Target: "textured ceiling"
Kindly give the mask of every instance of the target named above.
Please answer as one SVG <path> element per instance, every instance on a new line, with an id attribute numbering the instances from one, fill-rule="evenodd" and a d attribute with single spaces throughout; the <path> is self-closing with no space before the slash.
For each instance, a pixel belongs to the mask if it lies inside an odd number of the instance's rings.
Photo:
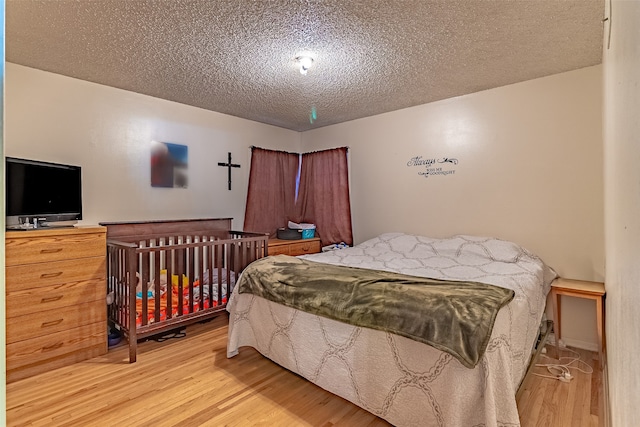
<path id="1" fill-rule="evenodd" d="M 299 131 L 311 129 L 601 63 L 604 0 L 439 0 L 380 0 L 261 0 L 164 0 L 6 0 L 6 59 L 10 62 Z M 300 74 L 294 58 L 306 51 L 316 60 L 306 76 Z M 317 120 L 311 123 L 311 109 L 317 111 Z"/>

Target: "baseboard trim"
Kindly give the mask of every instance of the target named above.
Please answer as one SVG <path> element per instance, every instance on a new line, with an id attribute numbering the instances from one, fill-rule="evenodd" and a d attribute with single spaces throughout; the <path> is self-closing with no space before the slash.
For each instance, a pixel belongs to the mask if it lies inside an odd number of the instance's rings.
<path id="1" fill-rule="evenodd" d="M 598 352 L 599 350 L 597 343 L 588 342 L 574 339 L 570 338 L 562 337 L 561 342 L 566 346 L 578 348 L 595 352 Z M 555 334 L 551 333 L 547 340 L 548 344 L 555 346 L 556 345 Z"/>
<path id="2" fill-rule="evenodd" d="M 602 366 L 602 374 L 603 400 L 603 410 L 604 414 L 603 415 L 604 427 L 610 427 L 612 424 L 610 406 L 609 396 L 608 373 L 608 367 L 606 351 L 606 345 L 605 349 L 602 354 L 602 358 L 601 362 Z"/>
<path id="3" fill-rule="evenodd" d="M 595 352 L 599 352 L 598 345 L 590 342 L 588 342 L 577 340 L 570 338 L 562 338 L 562 340 L 565 344 L 567 346 L 578 348 Z"/>

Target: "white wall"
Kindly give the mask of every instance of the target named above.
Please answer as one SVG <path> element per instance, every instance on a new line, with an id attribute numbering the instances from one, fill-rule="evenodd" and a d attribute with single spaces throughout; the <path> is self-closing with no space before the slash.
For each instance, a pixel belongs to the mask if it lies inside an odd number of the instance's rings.
<path id="1" fill-rule="evenodd" d="M 237 230 L 242 227 L 248 175 L 250 145 L 293 151 L 307 151 L 346 145 L 350 147 L 353 227 L 356 243 L 387 231 L 405 231 L 438 237 L 460 233 L 495 236 L 515 241 L 538 254 L 564 277 L 601 281 L 604 276 L 601 66 L 596 66 L 319 129 L 300 133 L 7 63 L 6 155 L 82 165 L 83 169 L 85 222 L 205 217 L 232 217 Z M 150 188 L 149 144 L 152 139 L 189 146 L 189 189 Z M 564 304 L 563 336 L 569 344 L 596 347 L 594 308 L 591 302 L 567 298 Z M 437 165 L 455 171 L 454 175 L 421 177 L 424 167 L 406 166 L 414 155 L 428 159 L 457 158 L 458 164 Z M 227 169 L 216 166 L 230 152 L 242 168 L 233 170 L 233 191 L 227 191 Z"/>
<path id="2" fill-rule="evenodd" d="M 6 293 L 5 282 L 5 259 L 3 255 L 0 259 L 0 371 L 0 425 L 6 424 L 6 382 L 6 331 L 5 326 L 6 310 L 5 297 Z M 0 0 L 0 103 L 0 153 L 4 153 L 4 115 L 5 69 L 5 15 L 4 17 L 5 4 L 4 0 Z M 0 247 L 5 248 L 5 229 L 4 225 L 5 217 L 5 211 L 4 202 L 5 198 L 4 173 L 0 174 L 0 199 L 2 202 L 0 212 Z"/>
<path id="3" fill-rule="evenodd" d="M 402 231 L 437 237 L 459 234 L 490 235 L 514 241 L 537 253 L 563 277 L 601 281 L 604 276 L 604 248 L 602 132 L 602 66 L 595 66 L 314 130 L 303 133 L 301 143 L 303 152 L 340 146 L 350 146 L 352 212 L 355 241 L 360 242 L 383 232 Z M 595 306 L 590 302 L 566 297 L 563 304 L 563 336 L 568 344 L 596 349 Z M 444 163 L 435 166 L 454 171 L 452 175 L 424 177 L 418 174 L 424 167 L 406 166 L 415 155 L 428 159 L 456 158 L 459 164 Z"/>
<path id="4" fill-rule="evenodd" d="M 234 229 L 242 229 L 247 187 L 251 145 L 298 152 L 300 134 L 292 131 L 151 97 L 8 63 L 6 70 L 6 135 L 5 154 L 9 156 L 80 165 L 83 172 L 83 188 L 84 224 L 95 224 L 104 221 L 193 218 L 204 217 L 232 217 Z M 150 183 L 150 144 L 152 140 L 188 145 L 189 181 L 187 189 L 151 188 Z M 240 163 L 241 169 L 232 169 L 232 191 L 227 190 L 227 169 L 216 165 L 227 161 L 228 151 L 232 153 L 234 163 Z"/>
<path id="5" fill-rule="evenodd" d="M 606 326 L 609 391 L 611 409 L 611 425 L 615 427 L 638 425 L 638 414 L 640 410 L 640 366 L 637 361 L 640 349 L 640 138 L 640 1 L 612 1 L 610 20 L 605 27 L 604 82 L 605 208 L 606 255 L 607 259 L 606 286 Z M 608 25 L 611 25 L 610 49 L 606 49 Z"/>

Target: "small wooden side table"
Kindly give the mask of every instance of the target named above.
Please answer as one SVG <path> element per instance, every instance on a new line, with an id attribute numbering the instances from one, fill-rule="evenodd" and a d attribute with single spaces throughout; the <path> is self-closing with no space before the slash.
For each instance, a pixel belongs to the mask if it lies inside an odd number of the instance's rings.
<path id="1" fill-rule="evenodd" d="M 597 328 L 599 352 L 602 352 L 605 347 L 604 326 L 605 317 L 604 316 L 604 304 L 605 290 L 604 283 L 558 278 L 551 283 L 551 295 L 553 303 L 554 317 L 554 325 L 556 345 L 561 338 L 561 295 L 570 296 L 580 298 L 593 299 L 596 303 L 596 312 Z"/>

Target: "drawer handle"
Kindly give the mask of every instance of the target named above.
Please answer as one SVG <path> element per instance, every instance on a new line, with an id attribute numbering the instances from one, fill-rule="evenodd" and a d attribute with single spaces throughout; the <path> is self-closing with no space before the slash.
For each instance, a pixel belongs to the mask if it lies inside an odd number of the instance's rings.
<path id="1" fill-rule="evenodd" d="M 62 272 L 57 272 L 55 273 L 42 273 L 40 277 L 44 279 L 45 278 L 52 278 L 60 276 L 64 273 Z"/>
<path id="2" fill-rule="evenodd" d="M 42 249 L 40 252 L 40 253 L 45 254 L 49 254 L 61 252 L 64 249 L 60 248 L 55 248 L 57 249 Z"/>
<path id="3" fill-rule="evenodd" d="M 48 327 L 57 325 L 63 322 L 63 318 L 52 321 L 44 322 L 43 322 L 41 326 L 42 327 Z"/>
<path id="4" fill-rule="evenodd" d="M 42 347 L 42 350 L 43 352 L 50 351 L 57 349 L 63 346 L 64 344 L 64 342 L 58 342 L 58 343 L 47 346 Z"/>
<path id="5" fill-rule="evenodd" d="M 57 301 L 63 298 L 63 295 L 58 295 L 58 296 L 43 298 L 41 299 L 41 303 L 45 303 Z"/>

